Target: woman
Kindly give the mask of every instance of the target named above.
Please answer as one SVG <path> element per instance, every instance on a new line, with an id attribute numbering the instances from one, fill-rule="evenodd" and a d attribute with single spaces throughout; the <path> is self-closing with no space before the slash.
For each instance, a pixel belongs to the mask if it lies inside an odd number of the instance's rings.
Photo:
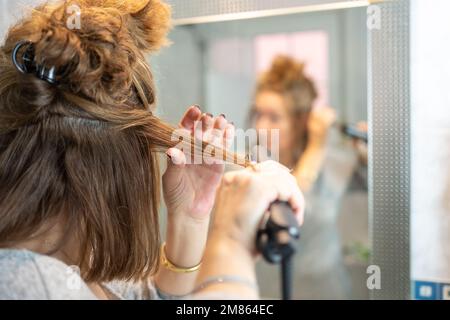
<path id="1" fill-rule="evenodd" d="M 251 112 L 254 127 L 258 130 L 279 129 L 279 144 L 272 146 L 269 140 L 269 149 L 279 147 L 278 154 L 281 163 L 291 169 L 298 183 L 308 200 L 307 216 L 302 231 L 302 239 L 299 243 L 299 252 L 296 257 L 296 290 L 294 297 L 302 299 L 339 299 L 348 297 L 349 284 L 342 259 L 340 240 L 336 223 L 339 207 L 340 198 L 346 186 L 336 174 L 340 169 L 327 153 L 329 130 L 335 119 L 335 113 L 331 108 L 323 107 L 312 109 L 317 95 L 314 83 L 304 72 L 304 65 L 287 56 L 278 56 L 274 60 L 269 71 L 262 75 L 257 85 Z M 258 265 L 258 272 L 261 278 L 270 271 L 263 265 Z M 262 289 L 265 294 L 276 295 L 271 288 L 276 287 L 268 285 Z M 271 152 L 277 154 L 276 150 Z"/>
<path id="2" fill-rule="evenodd" d="M 188 157 L 173 145 L 171 128 L 153 115 L 155 100 L 154 82 L 143 53 L 155 52 L 165 43 L 170 19 L 170 8 L 159 0 L 122 1 L 118 0 L 79 0 L 43 5 L 34 9 L 31 14 L 10 29 L 0 50 L 0 249 L 0 299 L 140 299 L 179 298 L 191 293 L 195 297 L 225 297 L 258 298 L 254 270 L 255 251 L 253 243 L 258 223 L 270 203 L 278 199 L 289 202 L 301 223 L 303 206 L 302 196 L 288 170 L 275 162 L 256 164 L 253 168 L 227 174 L 222 178 L 223 164 L 188 165 Z M 180 123 L 181 129 L 190 134 L 202 134 L 208 142 L 224 147 L 235 129 L 222 116 L 215 118 L 201 112 L 198 107 L 190 107 Z M 160 187 L 157 152 L 167 150 L 168 168 L 163 177 L 163 191 L 168 213 L 167 239 L 162 248 L 159 233 L 158 212 Z M 80 28 L 68 28 L 68 8 L 74 4 L 80 8 Z M 213 204 L 216 215 L 208 236 L 208 228 Z"/>
<path id="3" fill-rule="evenodd" d="M 325 155 L 328 130 L 335 119 L 335 114 L 332 108 L 324 107 L 313 109 L 313 104 L 318 95 L 314 83 L 304 74 L 304 65 L 287 56 L 280 55 L 275 58 L 269 71 L 262 75 L 257 86 L 252 110 L 251 110 L 253 125 L 257 130 L 267 130 L 278 129 L 280 133 L 279 139 L 278 152 L 281 164 L 293 169 L 299 184 L 304 192 L 309 191 L 314 184 L 321 169 Z"/>

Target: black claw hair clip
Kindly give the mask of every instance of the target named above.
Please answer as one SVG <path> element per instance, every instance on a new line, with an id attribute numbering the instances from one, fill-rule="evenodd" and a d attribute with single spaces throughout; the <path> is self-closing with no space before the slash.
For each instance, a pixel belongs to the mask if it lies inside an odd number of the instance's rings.
<path id="1" fill-rule="evenodd" d="M 56 69 L 54 66 L 50 68 L 44 65 L 40 65 L 36 63 L 35 58 L 35 49 L 34 44 L 30 41 L 24 40 L 17 43 L 13 51 L 12 56 L 12 60 L 15 66 L 21 73 L 26 74 L 35 74 L 38 78 L 47 82 L 50 84 L 55 85 L 57 84 L 56 75 Z M 18 56 L 20 52 L 23 52 L 20 58 Z"/>

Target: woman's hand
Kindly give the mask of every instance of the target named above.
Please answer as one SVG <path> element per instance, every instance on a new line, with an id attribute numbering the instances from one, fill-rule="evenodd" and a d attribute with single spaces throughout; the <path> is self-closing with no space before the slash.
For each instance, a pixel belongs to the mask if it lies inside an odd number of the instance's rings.
<path id="1" fill-rule="evenodd" d="M 207 164 L 202 162 L 201 164 L 187 164 L 187 159 L 185 154 L 180 150 L 176 148 L 172 148 L 167 151 L 168 159 L 168 167 L 163 177 L 163 189 L 164 197 L 170 216 L 181 216 L 191 218 L 195 220 L 203 220 L 208 218 L 214 203 L 216 191 L 222 177 L 224 169 L 224 164 Z M 214 118 L 209 114 L 204 114 L 198 107 L 194 106 L 189 108 L 183 117 L 180 123 L 180 128 L 190 134 L 192 134 L 197 138 L 215 145 L 219 147 L 227 148 L 233 139 L 235 132 L 234 125 L 228 122 L 223 115 Z"/>
<path id="2" fill-rule="evenodd" d="M 213 228 L 207 246 L 201 270 L 196 280 L 197 286 L 202 289 L 196 292 L 200 300 L 205 293 L 213 293 L 215 297 L 221 296 L 229 298 L 252 299 L 258 299 L 258 291 L 248 284 L 256 284 L 255 263 L 256 252 L 255 247 L 256 232 L 264 213 L 269 207 L 271 203 L 277 200 L 288 201 L 292 207 L 300 224 L 303 224 L 304 200 L 294 177 L 289 173 L 288 169 L 273 161 L 270 161 L 255 165 L 255 170 L 249 169 L 226 173 L 218 191 Z M 209 279 L 228 277 L 240 280 L 234 282 L 220 281 L 204 286 Z"/>
<path id="3" fill-rule="evenodd" d="M 366 166 L 367 166 L 368 162 L 368 147 L 367 143 L 361 140 L 354 140 L 354 146 L 357 152 L 360 162 Z M 368 123 L 366 122 L 360 122 L 357 124 L 357 128 L 359 131 L 367 133 L 368 131 Z"/>
<path id="4" fill-rule="evenodd" d="M 326 107 L 321 107 L 319 108 L 315 108 L 311 113 L 308 123 L 308 132 L 309 136 L 306 148 L 300 158 L 299 158 L 294 170 L 294 174 L 301 189 L 305 192 L 309 192 L 313 186 L 322 168 L 325 156 L 327 138 L 330 128 L 336 119 L 336 113 L 332 108 Z"/>
<path id="5" fill-rule="evenodd" d="M 265 212 L 269 207 L 271 203 L 277 200 L 286 201 L 290 204 L 301 226 L 303 219 L 305 205 L 303 196 L 298 186 L 295 178 L 288 169 L 277 162 L 273 161 L 268 161 L 255 165 L 253 169 L 230 172 L 225 175 L 218 193 L 213 233 L 223 233 L 231 238 L 236 240 L 245 245 L 249 250 L 253 250 L 257 228 Z"/>
<path id="6" fill-rule="evenodd" d="M 168 214 L 165 254 L 169 261 L 179 267 L 190 268 L 199 264 L 202 260 L 207 238 L 211 211 L 215 200 L 216 190 L 223 176 L 224 164 L 207 164 L 203 162 L 199 164 L 189 164 L 185 154 L 177 148 L 172 148 L 167 151 L 168 159 L 168 167 L 163 176 L 163 192 Z M 208 114 L 203 114 L 198 107 L 189 107 L 180 123 L 180 129 L 185 131 L 183 135 L 189 136 L 193 134 L 196 138 L 224 148 L 228 147 L 234 137 L 234 125 L 228 123 L 224 116 L 214 118 Z M 177 273 L 162 267 L 154 279 L 158 288 L 168 294 L 178 296 L 187 294 L 192 291 L 198 272 L 186 273 Z"/>
<path id="7" fill-rule="evenodd" d="M 327 107 L 319 107 L 321 108 L 316 108 L 312 110 L 308 124 L 309 142 L 315 143 L 319 143 L 321 144 L 325 142 L 330 128 L 336 120 L 336 113 L 333 108 Z"/>

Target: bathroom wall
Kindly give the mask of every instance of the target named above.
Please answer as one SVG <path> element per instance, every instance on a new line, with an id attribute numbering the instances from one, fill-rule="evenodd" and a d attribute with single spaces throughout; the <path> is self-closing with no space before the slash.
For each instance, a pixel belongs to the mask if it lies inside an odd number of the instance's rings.
<path id="1" fill-rule="evenodd" d="M 417 282 L 412 296 L 419 299 L 444 298 L 450 299 L 450 138 L 450 65 L 448 61 L 450 54 L 450 29 L 448 25 L 448 12 L 450 12 L 450 2 L 446 0 L 435 0 L 431 1 L 413 0 L 411 4 L 411 77 L 412 121 L 411 162 L 412 168 L 411 193 L 411 278 Z"/>

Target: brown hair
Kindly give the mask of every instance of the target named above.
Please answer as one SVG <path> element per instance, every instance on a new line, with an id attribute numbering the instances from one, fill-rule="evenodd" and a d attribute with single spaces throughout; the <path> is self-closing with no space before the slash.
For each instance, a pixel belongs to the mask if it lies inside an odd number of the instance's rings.
<path id="1" fill-rule="evenodd" d="M 256 94 L 265 91 L 269 91 L 277 93 L 284 97 L 290 113 L 294 131 L 293 133 L 294 141 L 298 143 L 293 147 L 293 164 L 297 161 L 304 149 L 308 139 L 306 127 L 307 121 L 313 106 L 314 101 L 317 97 L 317 92 L 314 83 L 304 72 L 304 64 L 297 61 L 289 56 L 279 55 L 273 61 L 270 70 L 262 74 L 257 85 Z"/>
<path id="2" fill-rule="evenodd" d="M 68 221 L 66 228 L 79 234 L 81 250 L 78 263 L 86 281 L 139 280 L 153 273 L 158 269 L 160 238 L 158 220 L 158 211 L 160 196 L 160 179 L 156 152 L 177 145 L 171 138 L 173 128 L 157 118 L 152 111 L 156 103 L 154 83 L 150 69 L 144 58 L 144 53 L 154 52 L 167 43 L 166 35 L 170 27 L 170 8 L 159 0 L 79 0 L 43 5 L 35 8 L 28 17 L 13 26 L 7 34 L 4 46 L 0 48 L 0 247 L 7 247 L 35 236 L 44 224 L 62 216 Z M 31 74 L 23 74 L 17 71 L 11 60 L 12 49 L 21 40 L 31 41 L 35 47 L 35 62 L 56 67 L 58 85 L 52 85 Z M 71 30 L 65 25 L 68 18 L 67 8 L 74 3 L 81 9 L 81 28 Z"/>

